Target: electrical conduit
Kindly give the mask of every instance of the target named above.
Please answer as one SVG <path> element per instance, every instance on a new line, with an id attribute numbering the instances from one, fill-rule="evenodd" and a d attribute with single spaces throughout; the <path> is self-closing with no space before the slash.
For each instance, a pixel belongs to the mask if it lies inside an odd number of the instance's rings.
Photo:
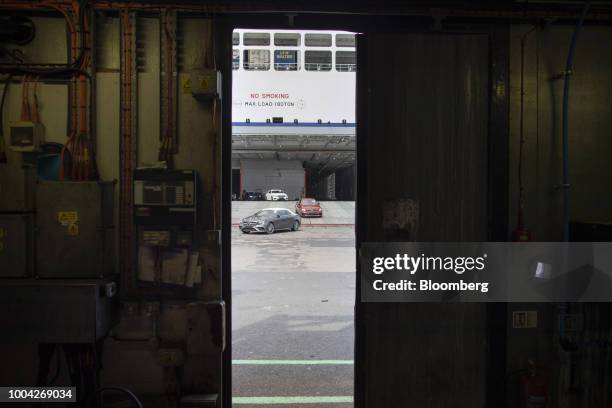
<path id="1" fill-rule="evenodd" d="M 569 241 L 570 208 L 569 175 L 569 119 L 569 102 L 570 80 L 572 74 L 574 55 L 578 34 L 582 26 L 589 9 L 590 4 L 586 3 L 583 9 L 579 20 L 572 36 L 571 42 L 567 58 L 564 76 L 563 105 L 562 120 L 562 138 L 563 160 L 562 189 L 563 189 L 563 221 L 564 225 L 563 238 L 565 242 Z"/>

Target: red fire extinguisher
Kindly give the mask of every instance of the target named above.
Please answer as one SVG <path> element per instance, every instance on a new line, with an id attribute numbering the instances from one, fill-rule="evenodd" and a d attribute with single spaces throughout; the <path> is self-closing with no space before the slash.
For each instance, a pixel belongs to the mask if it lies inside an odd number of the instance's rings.
<path id="1" fill-rule="evenodd" d="M 524 221 L 523 207 L 520 206 L 518 211 L 517 220 L 517 224 L 515 228 L 512 233 L 512 240 L 516 242 L 522 242 L 531 241 L 531 233 L 527 230 L 525 226 Z"/>
<path id="2" fill-rule="evenodd" d="M 549 400 L 548 395 L 547 382 L 545 377 L 538 371 L 534 362 L 530 360 L 528 361 L 529 367 L 528 372 L 521 377 L 520 384 L 520 391 L 521 395 L 520 400 L 520 408 L 549 408 L 548 402 Z"/>

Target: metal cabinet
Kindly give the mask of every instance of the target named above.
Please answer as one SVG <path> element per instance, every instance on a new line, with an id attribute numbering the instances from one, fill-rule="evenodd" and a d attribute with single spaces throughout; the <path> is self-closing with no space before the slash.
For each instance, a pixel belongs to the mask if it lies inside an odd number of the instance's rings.
<path id="1" fill-rule="evenodd" d="M 32 243 L 33 245 L 32 228 L 32 216 L 29 214 L 0 214 L 0 278 L 15 277 L 26 277 L 31 275 L 33 264 Z"/>
<path id="2" fill-rule="evenodd" d="M 37 259 L 36 266 L 37 275 L 41 278 L 92 278 L 105 276 L 115 272 L 114 223 L 114 182 L 54 182 L 39 182 L 36 194 L 36 205 L 37 209 L 36 222 Z"/>
<path id="3" fill-rule="evenodd" d="M 56 279 L 41 280 L 29 279 L 0 280 L 0 320 L 3 325 L 0 331 L 0 342 L 88 343 L 93 343 L 103 338 L 118 321 L 118 306 L 115 281 L 105 279 L 70 279 L 66 280 Z"/>
<path id="4" fill-rule="evenodd" d="M 7 163 L 0 163 L 0 212 L 20 212 L 31 211 L 34 206 L 34 188 L 36 177 L 36 169 L 35 162 L 29 163 L 29 156 L 7 149 L 6 153 L 7 159 Z"/>

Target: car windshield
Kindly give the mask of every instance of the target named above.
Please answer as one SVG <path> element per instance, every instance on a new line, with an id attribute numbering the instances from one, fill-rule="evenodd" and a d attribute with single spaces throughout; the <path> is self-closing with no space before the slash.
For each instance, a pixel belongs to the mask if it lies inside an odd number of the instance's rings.
<path id="1" fill-rule="evenodd" d="M 254 214 L 255 217 L 259 217 L 268 215 L 272 215 L 275 214 L 275 210 L 267 209 L 263 210 L 261 210 Z"/>
<path id="2" fill-rule="evenodd" d="M 310 198 L 305 198 L 307 199 L 302 199 L 302 204 L 305 205 L 316 205 L 317 203 L 318 202 L 314 199 Z"/>
<path id="3" fill-rule="evenodd" d="M 282 190 L 271 190 L 271 193 L 282 193 Z"/>

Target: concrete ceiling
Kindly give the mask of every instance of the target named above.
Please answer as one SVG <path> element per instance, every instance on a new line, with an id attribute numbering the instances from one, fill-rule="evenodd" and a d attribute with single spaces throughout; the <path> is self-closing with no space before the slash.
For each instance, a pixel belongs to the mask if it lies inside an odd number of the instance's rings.
<path id="1" fill-rule="evenodd" d="M 319 173 L 328 173 L 341 168 L 351 166 L 355 160 L 355 135 L 335 135 L 331 136 L 317 135 L 232 135 L 232 159 L 262 159 L 295 160 L 303 162 L 306 168 Z"/>

